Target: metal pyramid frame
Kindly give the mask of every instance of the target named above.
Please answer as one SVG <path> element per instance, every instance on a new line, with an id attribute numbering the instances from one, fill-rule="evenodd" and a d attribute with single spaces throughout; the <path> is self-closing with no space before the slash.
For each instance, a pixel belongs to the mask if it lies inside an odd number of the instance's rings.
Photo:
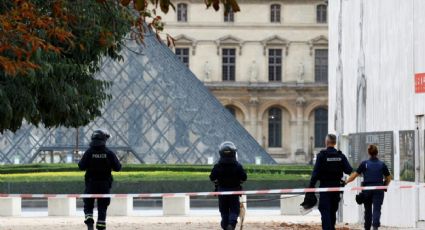
<path id="1" fill-rule="evenodd" d="M 256 158 L 261 158 L 262 164 L 272 164 L 276 163 L 273 159 L 221 104 L 184 64 L 180 62 L 170 49 L 151 34 L 145 36 L 145 45 L 139 45 L 134 42 L 127 42 L 128 49 L 123 50 L 121 54 L 125 60 L 118 62 L 105 58 L 98 78 L 113 82 L 110 92 L 113 98 L 103 108 L 103 115 L 88 125 L 77 130 L 60 127 L 53 129 L 39 128 L 29 125 L 25 125 L 15 133 L 7 132 L 0 136 L 0 163 L 13 163 L 18 158 L 20 163 L 45 162 L 45 157 L 41 153 L 60 151 L 72 154 L 78 136 L 81 151 L 87 148 L 92 131 L 99 128 L 107 129 L 113 136 L 108 142 L 108 146 L 118 152 L 121 157 L 130 155 L 132 162 L 149 163 L 173 163 L 205 164 L 212 159 L 218 160 L 218 145 L 225 140 L 233 141 L 238 147 L 239 160 L 244 163 L 255 163 Z M 62 155 L 58 161 L 65 162 Z"/>

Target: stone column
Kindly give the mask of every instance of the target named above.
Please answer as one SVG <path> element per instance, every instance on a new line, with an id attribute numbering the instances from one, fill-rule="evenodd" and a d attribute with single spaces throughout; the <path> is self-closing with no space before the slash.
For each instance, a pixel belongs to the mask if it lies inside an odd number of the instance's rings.
<path id="1" fill-rule="evenodd" d="M 297 112 L 296 116 L 296 145 L 297 149 L 295 154 L 296 156 L 295 157 L 297 162 L 305 162 L 306 160 L 306 152 L 304 148 L 304 109 L 306 102 L 305 98 L 301 96 L 297 98 L 296 103 Z"/>

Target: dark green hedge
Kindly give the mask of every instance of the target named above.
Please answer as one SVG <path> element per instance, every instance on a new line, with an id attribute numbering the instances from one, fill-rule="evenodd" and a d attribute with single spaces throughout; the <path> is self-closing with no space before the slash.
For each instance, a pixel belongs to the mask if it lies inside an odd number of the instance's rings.
<path id="1" fill-rule="evenodd" d="M 31 164 L 29 165 L 6 165 L 0 166 L 0 174 L 26 173 L 45 172 L 64 172 L 79 171 L 77 164 Z M 213 166 L 209 165 L 163 165 L 135 164 L 131 164 L 123 166 L 123 171 L 174 171 L 197 172 L 209 172 Z M 275 166 L 259 165 L 246 165 L 245 167 L 248 173 L 258 173 L 281 174 L 311 174 L 312 168 L 311 166 L 291 165 L 281 165 Z"/>
<path id="2" fill-rule="evenodd" d="M 211 191 L 215 188 L 212 183 L 208 181 L 197 181 L 194 183 L 191 181 L 162 181 L 158 182 L 154 181 L 142 181 L 137 183 L 123 182 L 114 182 L 112 193 L 162 193 L 185 192 L 204 192 Z M 22 182 L 0 183 L 0 193 L 38 194 L 69 194 L 82 193 L 84 189 L 84 182 L 74 182 Z M 298 188 L 308 186 L 308 181 L 303 180 L 295 181 L 283 181 L 249 181 L 244 184 L 244 190 L 282 189 L 283 188 Z"/>

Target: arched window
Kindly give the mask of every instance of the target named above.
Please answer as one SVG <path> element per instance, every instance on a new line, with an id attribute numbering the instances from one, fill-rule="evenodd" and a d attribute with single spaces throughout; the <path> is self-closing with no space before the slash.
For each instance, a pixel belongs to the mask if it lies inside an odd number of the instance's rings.
<path id="1" fill-rule="evenodd" d="M 317 21 L 317 23 L 327 23 L 327 6 L 323 4 L 319 5 L 318 5 L 316 9 Z"/>
<path id="2" fill-rule="evenodd" d="M 279 4 L 273 4 L 272 6 L 271 4 L 271 9 L 270 14 L 271 18 L 270 19 L 272 23 L 280 23 L 281 21 L 281 5 Z"/>
<path id="3" fill-rule="evenodd" d="M 180 22 L 186 22 L 188 21 L 187 12 L 188 7 L 187 4 L 183 3 L 179 3 L 178 5 L 177 3 L 177 21 Z"/>
<path id="4" fill-rule="evenodd" d="M 279 108 L 271 108 L 268 113 L 268 134 L 269 132 L 268 139 L 268 146 L 271 147 L 281 147 L 282 145 L 282 110 Z"/>
<path id="5" fill-rule="evenodd" d="M 316 148 L 325 147 L 325 139 L 328 132 L 328 112 L 326 109 L 320 108 L 315 110 L 314 115 L 314 132 L 315 146 Z"/>
<path id="6" fill-rule="evenodd" d="M 226 108 L 235 118 L 236 116 L 236 112 L 235 108 L 230 106 L 226 106 Z"/>

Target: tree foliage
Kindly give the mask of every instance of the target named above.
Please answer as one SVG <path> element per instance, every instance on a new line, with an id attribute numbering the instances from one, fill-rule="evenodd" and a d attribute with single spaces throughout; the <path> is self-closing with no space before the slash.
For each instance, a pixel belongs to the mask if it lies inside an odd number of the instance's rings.
<path id="1" fill-rule="evenodd" d="M 104 55 L 117 59 L 122 43 L 122 38 L 129 32 L 131 25 L 131 17 L 123 7 L 114 5 L 112 1 L 108 4 L 100 4 L 95 1 L 84 0 L 76 1 L 41 0 L 16 0 L 0 5 L 0 36 L 1 46 L 0 55 L 2 70 L 0 74 L 0 131 L 9 130 L 14 131 L 21 127 L 23 121 L 36 125 L 42 123 L 47 127 L 62 125 L 68 127 L 77 127 L 88 123 L 101 113 L 100 109 L 109 96 L 106 92 L 109 83 L 94 78 L 94 74 L 98 71 L 101 60 Z"/>
<path id="2" fill-rule="evenodd" d="M 143 35 L 147 28 L 154 30 L 159 38 L 159 33 L 165 29 L 161 17 L 156 14 L 157 8 L 166 14 L 171 8 L 175 8 L 171 0 L 9 0 L 0 2 L 0 132 L 7 130 L 15 131 L 20 128 L 25 121 L 37 126 L 41 123 L 47 128 L 56 126 L 75 127 L 85 125 L 101 114 L 100 110 L 110 95 L 106 94 L 110 83 L 95 78 L 95 73 L 99 70 L 102 58 L 106 56 L 116 59 L 121 58 L 118 53 L 123 46 L 125 41 L 124 37 L 128 34 L 133 38 L 143 43 Z M 219 10 L 221 3 L 227 14 L 231 9 L 235 12 L 239 11 L 239 7 L 235 0 L 205 0 L 206 7 Z M 168 42 L 172 43 L 173 39 L 167 35 Z"/>

